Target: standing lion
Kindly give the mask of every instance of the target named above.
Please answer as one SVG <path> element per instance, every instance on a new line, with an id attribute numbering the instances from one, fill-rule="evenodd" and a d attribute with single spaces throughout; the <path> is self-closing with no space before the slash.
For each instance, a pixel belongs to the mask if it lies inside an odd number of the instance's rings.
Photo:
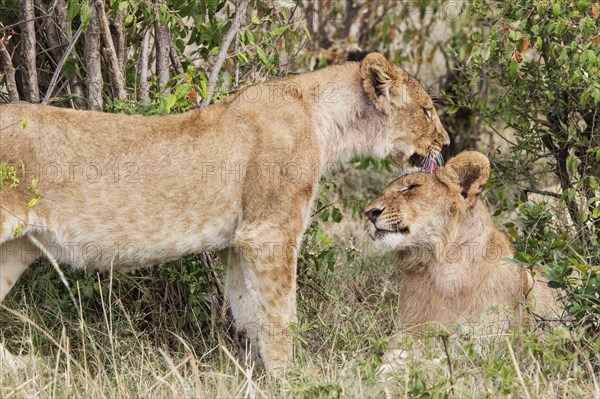
<path id="1" fill-rule="evenodd" d="M 154 264 L 180 258 L 186 254 L 212 250 L 221 250 L 227 263 L 227 293 L 239 335 L 270 370 L 285 365 L 292 352 L 287 326 L 296 320 L 296 260 L 301 238 L 306 228 L 321 173 L 329 165 L 361 155 L 380 157 L 390 156 L 397 162 L 419 164 L 437 154 L 449 141 L 429 96 L 414 78 L 376 53 L 351 53 L 348 62 L 317 71 L 248 87 L 227 101 L 207 108 L 170 116 L 133 116 L 80 111 L 20 103 L 0 106 L 0 161 L 19 169 L 21 184 L 15 188 L 2 187 L 0 202 L 0 301 L 5 297 L 23 271 L 40 255 L 34 243 L 59 261 L 77 268 L 118 269 Z M 35 177 L 40 201 L 33 207 L 26 206 L 32 195 L 27 186 Z"/>

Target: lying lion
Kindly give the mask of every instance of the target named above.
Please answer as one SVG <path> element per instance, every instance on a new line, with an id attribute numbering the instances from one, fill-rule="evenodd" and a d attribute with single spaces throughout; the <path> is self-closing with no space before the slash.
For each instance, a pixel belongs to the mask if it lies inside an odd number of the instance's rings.
<path id="1" fill-rule="evenodd" d="M 423 332 L 432 325 L 451 326 L 487 333 L 503 332 L 513 323 L 521 323 L 534 314 L 546 319 L 555 319 L 561 316 L 562 308 L 557 301 L 556 293 L 537 272 L 534 278 L 525 267 L 505 261 L 515 254 L 506 236 L 496 228 L 489 213 L 479 198 L 483 185 L 489 180 L 490 166 L 488 159 L 480 153 L 468 151 L 458 155 L 432 173 L 414 173 L 403 176 L 391 182 L 380 195 L 367 205 L 366 215 L 369 221 L 370 234 L 378 248 L 396 252 L 398 266 L 402 272 L 399 312 L 402 331 L 414 333 Z M 389 362 L 398 352 L 391 352 L 385 356 Z"/>
<path id="2" fill-rule="evenodd" d="M 418 164 L 437 155 L 450 142 L 430 98 L 416 80 L 378 54 L 354 53 L 350 54 L 348 62 L 317 71 L 249 87 L 223 103 L 178 115 L 145 117 L 89 112 L 20 103 L 0 106 L 0 160 L 18 168 L 21 184 L 15 188 L 5 186 L 0 193 L 0 301 L 5 297 L 23 271 L 40 255 L 38 247 L 49 255 L 76 268 L 118 269 L 150 265 L 180 258 L 186 254 L 219 249 L 227 264 L 227 293 L 241 341 L 253 343 L 252 350 L 269 370 L 285 365 L 292 352 L 287 328 L 296 318 L 296 258 L 302 235 L 307 226 L 320 175 L 329 165 L 360 155 L 391 158 L 397 162 Z M 28 184 L 36 177 L 39 202 L 34 206 L 26 206 L 33 196 Z"/>

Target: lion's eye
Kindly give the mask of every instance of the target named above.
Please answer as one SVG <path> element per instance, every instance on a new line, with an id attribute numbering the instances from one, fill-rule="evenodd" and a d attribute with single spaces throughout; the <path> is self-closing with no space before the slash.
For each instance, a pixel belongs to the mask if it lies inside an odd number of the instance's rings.
<path id="1" fill-rule="evenodd" d="M 422 108 L 425 115 L 427 119 L 431 119 L 431 112 L 432 110 L 433 109 L 424 107 Z"/>
<path id="2" fill-rule="evenodd" d="M 409 186 L 405 188 L 401 191 L 402 193 L 407 192 L 421 186 L 422 185 L 416 184 L 413 184 L 409 185 Z"/>

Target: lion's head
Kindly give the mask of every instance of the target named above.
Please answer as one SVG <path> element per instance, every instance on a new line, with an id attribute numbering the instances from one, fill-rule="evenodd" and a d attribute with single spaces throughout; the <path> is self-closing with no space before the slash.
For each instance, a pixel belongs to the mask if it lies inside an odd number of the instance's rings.
<path id="1" fill-rule="evenodd" d="M 409 159 L 414 166 L 419 166 L 427 170 L 431 170 L 433 161 L 438 157 L 441 150 L 450 143 L 448 134 L 441 123 L 431 98 L 416 79 L 402 69 L 389 63 L 382 54 L 370 53 L 359 57 L 348 55 L 355 60 L 360 60 L 360 75 L 365 92 L 376 108 L 387 115 L 387 123 L 386 130 L 391 133 L 386 142 L 389 147 L 384 150 L 396 164 L 406 163 Z"/>
<path id="2" fill-rule="evenodd" d="M 439 245 L 459 239 L 452 236 L 456 226 L 468 219 L 468 214 L 478 202 L 479 195 L 490 174 L 489 160 L 479 152 L 466 151 L 449 160 L 446 166 L 437 168 L 433 173 L 420 172 L 404 175 L 390 182 L 382 193 L 368 204 L 365 213 L 369 221 L 370 234 L 379 249 L 391 251 L 412 251 L 419 248 L 421 255 Z"/>

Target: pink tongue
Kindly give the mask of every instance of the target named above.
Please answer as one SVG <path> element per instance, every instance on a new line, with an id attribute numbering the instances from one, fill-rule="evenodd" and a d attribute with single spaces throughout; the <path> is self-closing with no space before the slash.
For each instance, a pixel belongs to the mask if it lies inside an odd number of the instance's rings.
<path id="1" fill-rule="evenodd" d="M 424 162 L 423 171 L 427 173 L 430 173 L 434 171 L 437 167 L 438 166 L 436 161 L 434 159 L 430 158 L 426 158 Z"/>

